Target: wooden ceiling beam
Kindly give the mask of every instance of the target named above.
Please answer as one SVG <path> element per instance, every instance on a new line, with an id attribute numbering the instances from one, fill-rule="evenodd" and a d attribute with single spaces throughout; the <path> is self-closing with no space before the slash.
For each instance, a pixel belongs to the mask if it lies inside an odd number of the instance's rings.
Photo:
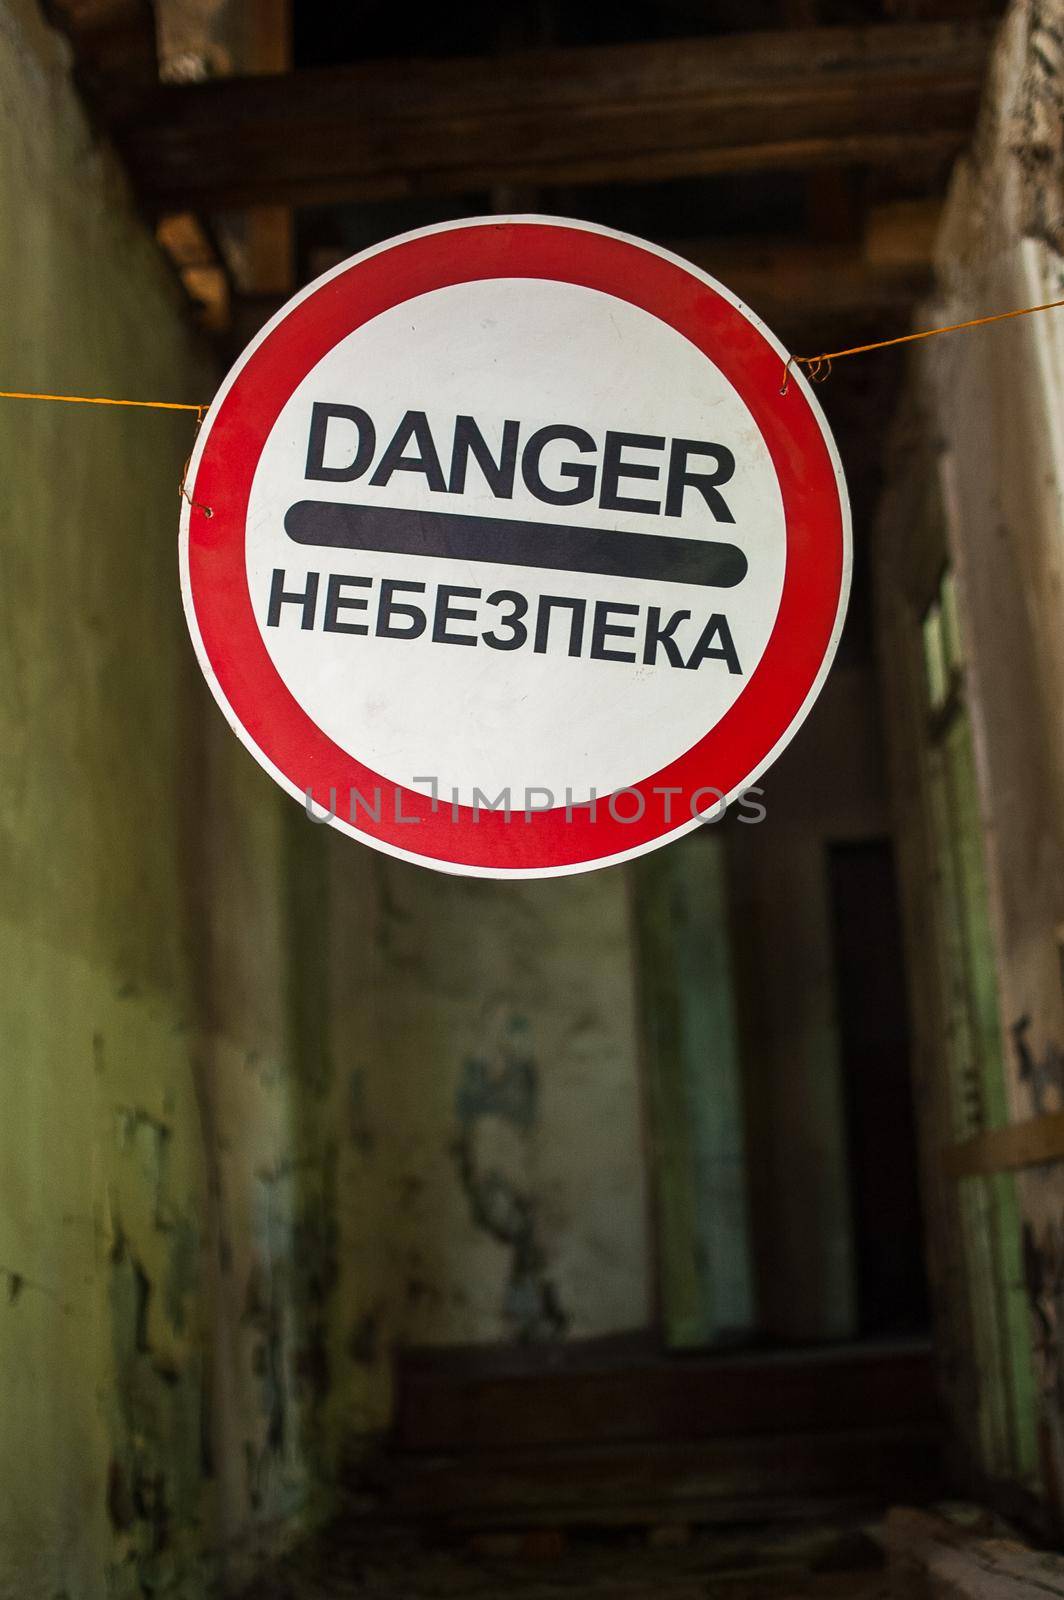
<path id="1" fill-rule="evenodd" d="M 816 330 L 823 334 L 875 317 L 893 318 L 902 324 L 922 292 L 928 288 L 930 277 L 927 263 L 908 262 L 895 268 L 871 265 L 861 250 L 834 243 L 819 244 L 786 237 L 764 240 L 727 239 L 673 244 L 672 249 L 728 286 L 782 338 Z"/>
<path id="2" fill-rule="evenodd" d="M 537 49 L 491 58 L 391 61 L 162 87 L 113 107 L 112 126 L 146 202 L 161 211 L 278 203 L 303 205 L 489 190 L 501 186 L 644 182 L 695 175 L 847 164 L 902 165 L 917 158 L 953 156 L 969 138 L 977 107 L 991 30 L 983 22 L 821 28 L 577 49 Z"/>
<path id="3" fill-rule="evenodd" d="M 72 47 L 75 77 L 97 121 L 106 120 L 113 105 L 133 92 L 150 92 L 158 84 L 159 66 L 154 0 L 41 0 L 49 22 L 67 36 Z M 188 212 L 158 217 L 156 237 L 185 288 L 201 325 L 215 333 L 227 324 L 231 287 L 229 274 L 209 227 Z"/>
<path id="4" fill-rule="evenodd" d="M 740 297 L 788 347 L 808 355 L 829 345 L 843 345 L 881 328 L 884 337 L 909 330 L 913 306 L 931 285 L 928 260 L 879 265 L 870 261 L 862 249 L 835 243 L 814 243 L 801 238 L 781 235 L 767 238 L 726 238 L 672 241 L 668 245 L 676 254 L 707 271 Z M 233 306 L 233 329 L 237 347 L 248 342 L 283 303 L 281 295 L 236 295 Z M 344 261 L 344 250 L 318 248 L 309 256 L 309 274 L 312 279 Z"/>

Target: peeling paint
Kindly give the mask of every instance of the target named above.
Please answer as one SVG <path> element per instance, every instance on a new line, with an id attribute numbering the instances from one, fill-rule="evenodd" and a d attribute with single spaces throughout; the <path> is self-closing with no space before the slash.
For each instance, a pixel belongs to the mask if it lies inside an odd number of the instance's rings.
<path id="1" fill-rule="evenodd" d="M 250 1350 L 251 1371 L 260 1386 L 260 1413 L 268 1422 L 261 1450 L 249 1442 L 246 1448 L 257 1462 L 261 1454 L 283 1452 L 287 1430 L 287 1396 L 282 1355 L 282 1310 L 274 1278 L 268 1266 L 261 1261 L 254 1264 L 246 1289 L 243 1321 L 257 1336 Z M 251 1479 L 257 1486 L 261 1480 L 261 1473 L 256 1470 Z M 253 1499 L 251 1503 L 257 1507 L 262 1501 Z"/>
<path id="2" fill-rule="evenodd" d="M 510 1251 L 511 1258 L 502 1314 L 520 1342 L 564 1337 L 569 1320 L 561 1306 L 555 1286 L 547 1274 L 547 1260 L 536 1234 L 536 1205 L 529 1196 L 518 1191 L 507 1177 L 495 1169 L 478 1172 L 471 1134 L 467 1131 L 454 1142 L 453 1151 L 459 1177 L 475 1225 Z"/>
<path id="3" fill-rule="evenodd" d="M 1032 1024 L 1030 1016 L 1025 1014 L 1010 1025 L 1010 1033 L 1016 1056 L 1019 1081 L 1030 1089 L 1035 1116 L 1062 1109 L 1064 1103 L 1064 1051 L 1052 1040 L 1048 1041 L 1040 1057 L 1036 1057 L 1028 1039 Z"/>
<path id="4" fill-rule="evenodd" d="M 186 1329 L 186 1303 L 195 1294 L 200 1282 L 200 1257 L 201 1245 L 199 1227 L 187 1216 L 177 1216 L 168 1228 L 166 1281 L 164 1290 L 166 1314 L 176 1332 L 183 1333 Z"/>
<path id="5" fill-rule="evenodd" d="M 466 1059 L 456 1097 L 456 1114 L 461 1125 L 468 1129 L 480 1116 L 498 1115 L 524 1131 L 530 1131 L 536 1122 L 538 1093 L 538 1074 L 532 1055 L 508 1042 L 497 1065 L 478 1055 Z M 528 1030 L 524 1018 L 511 1019 L 510 1032 L 519 1037 Z"/>
<path id="6" fill-rule="evenodd" d="M 306 839 L 287 837 L 286 803 L 238 749 L 199 682 L 167 554 L 192 427 L 188 418 L 11 405 L 0 416 L 11 552 L 22 581 L 0 593 L 6 674 L 0 721 L 7 761 L 0 791 L 0 1017 L 6 1072 L 0 1192 L 0 1352 L 5 1373 L 34 1372 L 36 1382 L 7 1384 L 3 1434 L 28 1441 L 0 1470 L 0 1543 L 20 1594 L 114 1600 L 202 1595 L 220 1551 L 296 1525 L 318 1492 L 310 1445 L 328 1426 L 314 1399 L 335 1381 L 328 1338 L 339 1251 L 329 1229 L 336 1196 L 320 1160 L 344 1117 L 330 1104 L 329 996 L 321 990 L 323 845 L 294 810 Z M 214 391 L 218 374 L 193 331 L 185 301 L 106 144 L 89 126 L 70 81 L 70 54 L 32 0 L 0 0 L 0 210 L 0 282 L 21 316 L 0 327 L 0 363 L 26 388 L 126 394 L 147 392 L 195 402 Z M 272 1277 L 261 1327 L 241 1321 L 251 1263 Z M 75 570 L 60 629 L 45 624 L 46 597 Z"/>
<path id="7" fill-rule="evenodd" d="M 348 1354 L 358 1365 L 371 1366 L 378 1360 L 380 1349 L 381 1321 L 379 1309 L 374 1309 L 366 1312 L 359 1317 L 352 1328 L 348 1341 Z"/>
<path id="8" fill-rule="evenodd" d="M 21 1273 L 5 1267 L 0 1267 L 0 1277 L 3 1277 L 7 1287 L 7 1300 L 9 1305 L 15 1305 L 19 1299 L 22 1292 L 26 1285 L 26 1279 Z"/>
<path id="9" fill-rule="evenodd" d="M 970 970 L 955 995 L 940 989 L 945 971 L 928 958 L 927 915 L 939 893 L 917 883 L 920 821 L 902 820 L 909 837 L 911 915 L 921 1059 L 929 1063 L 923 1098 L 929 1179 L 930 1257 L 941 1325 L 951 1346 L 947 1398 L 960 1436 L 985 1477 L 1044 1484 L 1059 1521 L 1064 1478 L 1061 1175 L 1059 1164 L 1037 1165 L 958 1188 L 935 1172 L 941 1146 L 965 1133 L 970 1116 L 953 1117 L 971 1057 L 987 1127 L 1014 1125 L 1064 1107 L 1064 1019 L 1059 942 L 1064 920 L 1064 727 L 1059 712 L 1064 646 L 1059 620 L 1062 383 L 1061 326 L 1056 313 L 964 340 L 936 340 L 921 348 L 914 367 L 903 473 L 894 475 L 879 532 L 884 659 L 893 659 L 909 638 L 905 606 L 929 590 L 944 554 L 953 569 L 963 645 L 963 702 L 973 745 L 962 795 L 951 777 L 943 790 L 963 842 L 964 915 L 950 932 Z M 1064 237 L 1064 86 L 1060 0 L 1011 0 L 995 39 L 974 148 L 954 172 L 935 246 L 935 321 L 959 323 L 1008 307 L 1042 304 L 1059 298 Z M 900 793 L 911 789 L 902 677 L 897 686 Z M 964 1289 L 994 1297 L 993 1314 L 976 1315 Z M 989 935 L 971 943 L 973 910 L 982 921 L 983 876 Z M 993 1002 L 1006 1024 L 1004 1059 L 998 1060 L 998 1029 Z M 887 553 L 894 544 L 906 552 L 903 571 Z M 967 1015 L 986 1040 L 966 1040 Z M 943 1060 L 953 1067 L 948 1078 L 934 1075 Z"/>
<path id="10" fill-rule="evenodd" d="M 347 1105 L 348 1121 L 348 1136 L 353 1148 L 365 1155 L 373 1150 L 376 1140 L 368 1117 L 366 1087 L 366 1074 L 363 1068 L 354 1066 L 349 1073 Z"/>
<path id="11" fill-rule="evenodd" d="M 1025 1220 L 1022 1229 L 1022 1250 L 1024 1285 L 1035 1331 L 1033 1343 L 1039 1387 L 1042 1397 L 1057 1415 L 1064 1414 L 1064 1221 L 1046 1223 L 1038 1232 L 1029 1220 Z"/>
<path id="12" fill-rule="evenodd" d="M 517 1012 L 504 1015 L 492 1055 L 469 1055 L 464 1062 L 455 1097 L 455 1112 L 460 1131 L 451 1149 L 473 1224 L 510 1251 L 510 1265 L 502 1306 L 503 1319 L 521 1342 L 563 1337 L 569 1324 L 548 1271 L 547 1255 L 537 1233 L 537 1204 L 525 1185 L 493 1164 L 486 1164 L 478 1151 L 477 1132 L 485 1119 L 496 1119 L 514 1129 L 526 1147 L 537 1125 L 539 1086 L 538 1071 L 531 1047 L 528 1018 Z"/>

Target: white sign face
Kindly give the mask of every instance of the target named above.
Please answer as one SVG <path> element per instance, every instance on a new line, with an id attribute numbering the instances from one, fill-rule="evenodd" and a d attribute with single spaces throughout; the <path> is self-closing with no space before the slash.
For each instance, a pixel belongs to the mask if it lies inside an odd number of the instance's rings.
<path id="1" fill-rule="evenodd" d="M 548 281 L 491 279 L 442 288 L 380 315 L 339 342 L 299 385 L 270 432 L 255 474 L 248 513 L 247 572 L 253 608 L 270 658 L 304 710 L 328 736 L 392 782 L 410 787 L 414 774 L 436 774 L 442 791 L 471 806 L 475 792 L 545 788 L 562 799 L 568 786 L 581 799 L 635 784 L 688 748 L 735 702 L 771 636 L 784 580 L 785 532 L 782 499 L 767 449 L 744 403 L 726 378 L 668 324 L 594 289 Z M 309 572 L 322 571 L 322 546 L 293 546 L 286 515 L 301 497 L 304 505 L 360 507 L 367 531 L 382 512 L 420 534 L 414 553 L 362 548 L 352 574 L 371 582 L 344 587 L 344 622 L 365 624 L 383 583 L 398 580 L 403 598 L 435 613 L 440 587 L 455 590 L 446 634 L 469 643 L 441 644 L 428 624 L 416 639 L 378 638 L 301 627 L 302 609 L 290 601 L 269 626 L 272 574 L 284 570 L 286 590 L 305 591 Z M 763 533 L 733 591 L 672 580 L 675 540 L 714 542 L 738 525 Z M 371 436 L 376 442 L 357 481 L 304 481 L 314 404 L 349 406 L 353 394 L 369 422 L 331 414 L 322 437 L 325 471 L 348 468 Z M 609 548 L 630 536 L 648 575 L 596 570 L 593 544 L 582 558 L 565 534 L 575 524 L 581 534 L 602 533 Z M 725 601 L 733 651 L 685 668 L 707 622 Z M 486 631 L 513 642 L 504 624 L 518 603 L 488 598 L 519 592 L 527 643 L 509 652 L 472 642 Z M 653 606 L 666 618 L 687 611 L 673 632 L 674 650 L 645 650 L 646 623 Z M 448 552 L 473 517 L 488 520 L 484 559 L 457 558 Z M 536 565 L 545 529 L 561 531 L 563 568 Z M 703 494 L 700 476 L 719 477 L 722 450 L 728 453 L 728 484 Z M 421 515 L 440 519 L 432 553 L 425 553 Z M 610 630 L 591 654 L 596 606 Z M 671 458 L 676 464 L 672 515 L 665 514 Z M 313 537 L 316 513 L 306 510 L 299 530 Z M 696 440 L 679 460 L 674 440 Z M 511 463 L 499 471 L 506 441 Z M 572 654 L 574 623 L 581 648 Z"/>
<path id="2" fill-rule="evenodd" d="M 445 870 L 495 876 L 537 876 L 582 870 L 639 854 L 689 829 L 755 779 L 802 721 L 823 679 L 841 627 L 849 576 L 849 527 L 841 474 L 824 421 L 800 378 L 780 392 L 786 354 L 728 292 L 668 253 L 598 228 L 543 219 L 491 219 L 423 230 L 355 258 L 297 297 L 265 330 L 224 384 L 197 441 L 183 526 L 183 580 L 190 624 L 207 677 L 236 730 L 277 780 L 337 826 L 375 846 Z"/>

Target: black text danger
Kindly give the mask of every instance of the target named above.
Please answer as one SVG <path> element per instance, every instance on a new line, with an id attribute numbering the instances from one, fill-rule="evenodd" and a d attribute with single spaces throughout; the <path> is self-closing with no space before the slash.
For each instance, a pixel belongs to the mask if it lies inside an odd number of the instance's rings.
<path id="1" fill-rule="evenodd" d="M 363 407 L 331 402 L 313 402 L 304 475 L 309 480 L 344 484 L 364 479 L 372 488 L 387 488 L 396 473 L 419 475 L 431 492 L 456 496 L 482 484 L 496 499 L 511 500 L 518 478 L 532 498 L 554 507 L 595 502 L 602 509 L 679 518 L 690 491 L 698 496 L 718 523 L 736 521 L 723 490 L 735 474 L 733 451 L 718 442 L 605 429 L 601 439 L 575 423 L 559 422 L 531 428 L 512 418 L 483 428 L 472 415 L 461 414 L 444 427 L 431 425 L 426 411 L 409 409 L 386 437 Z M 654 484 L 654 490 L 632 493 L 635 484 Z"/>

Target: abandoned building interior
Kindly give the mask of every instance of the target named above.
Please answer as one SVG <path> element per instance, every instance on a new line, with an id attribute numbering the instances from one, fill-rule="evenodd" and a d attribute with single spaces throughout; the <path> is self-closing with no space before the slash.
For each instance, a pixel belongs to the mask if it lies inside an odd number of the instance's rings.
<path id="1" fill-rule="evenodd" d="M 18 1600 L 174 1595 L 547 1594 L 801 1596 L 1064 1594 L 1064 1274 L 1064 309 L 836 360 L 816 393 L 837 439 L 852 502 L 855 582 L 839 654 L 808 722 L 759 784 L 758 803 L 626 865 L 564 878 L 501 882 L 429 872 L 310 823 L 235 740 L 201 682 L 182 618 L 174 545 L 193 415 L 1 399 L 3 568 L 0 992 L 0 1595 Z M 229 363 L 292 292 L 371 244 L 431 223 L 497 213 L 578 217 L 665 245 L 729 286 L 798 354 L 836 351 L 1064 298 L 1064 5 L 1061 0 L 544 0 L 412 9 L 366 0 L 0 0 L 0 384 L 8 391 L 209 403 Z"/>

